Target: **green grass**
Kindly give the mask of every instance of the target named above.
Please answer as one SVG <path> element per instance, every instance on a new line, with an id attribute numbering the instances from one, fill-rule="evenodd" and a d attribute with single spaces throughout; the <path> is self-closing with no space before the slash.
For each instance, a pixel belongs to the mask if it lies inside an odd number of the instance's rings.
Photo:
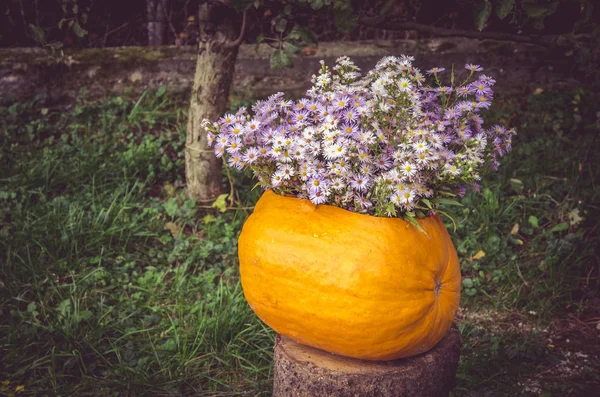
<path id="1" fill-rule="evenodd" d="M 184 100 L 158 90 L 137 98 L 117 97 L 90 103 L 80 102 L 68 110 L 47 108 L 38 100 L 0 109 L 0 377 L 0 395 L 14 393 L 17 386 L 25 386 L 17 395 L 78 396 L 147 395 L 268 395 L 270 391 L 273 335 L 253 314 L 245 302 L 238 279 L 236 238 L 249 211 L 230 209 L 224 212 L 206 209 L 187 199 L 183 187 L 183 155 L 186 107 Z M 543 94 L 525 99 L 503 98 L 490 118 L 515 125 L 519 132 L 513 151 L 504 161 L 501 170 L 482 185 L 482 194 L 468 194 L 464 207 L 451 208 L 458 225 L 453 237 L 463 265 L 463 309 L 457 322 L 465 340 L 455 395 L 529 395 L 538 388 L 543 395 L 585 395 L 600 387 L 600 348 L 595 327 L 600 318 L 598 242 L 598 170 L 599 158 L 597 96 L 589 92 Z M 247 174 L 233 173 L 236 192 L 242 207 L 252 206 L 259 196 Z M 568 371 L 569 366 L 581 365 L 580 369 Z"/>

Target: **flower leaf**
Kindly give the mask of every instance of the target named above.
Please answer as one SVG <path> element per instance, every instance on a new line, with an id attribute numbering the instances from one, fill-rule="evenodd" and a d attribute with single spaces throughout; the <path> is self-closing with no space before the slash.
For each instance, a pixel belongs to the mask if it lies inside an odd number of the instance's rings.
<path id="1" fill-rule="evenodd" d="M 515 1 L 513 0 L 500 0 L 495 8 L 496 15 L 497 15 L 499 19 L 504 19 L 510 12 L 513 9 Z"/>
<path id="2" fill-rule="evenodd" d="M 433 209 L 432 205 L 429 199 L 425 198 L 422 198 L 421 200 L 429 209 Z"/>
<path id="3" fill-rule="evenodd" d="M 567 222 L 562 222 L 562 223 L 555 225 L 551 230 L 550 228 L 550 232 L 559 232 L 567 230 L 569 227 L 569 223 Z"/>
<path id="4" fill-rule="evenodd" d="M 280 33 L 284 32 L 287 26 L 287 19 L 283 18 L 280 18 L 275 25 L 275 31 L 279 32 Z"/>
<path id="5" fill-rule="evenodd" d="M 293 62 L 291 58 L 282 50 L 275 50 L 270 58 L 270 66 L 272 70 L 276 70 L 286 68 L 290 68 L 293 66 Z"/>
<path id="6" fill-rule="evenodd" d="M 480 3 L 476 9 L 475 16 L 475 27 L 480 31 L 484 29 L 489 18 L 491 13 L 492 8 L 491 3 L 487 0 L 482 3 Z"/>
<path id="7" fill-rule="evenodd" d="M 355 29 L 358 25 L 357 17 L 350 3 L 346 7 L 339 9 L 334 10 L 334 22 L 339 32 L 349 32 Z"/>
<path id="8" fill-rule="evenodd" d="M 225 212 L 227 209 L 227 205 L 226 200 L 229 195 L 227 194 L 222 194 L 217 197 L 217 198 L 211 205 L 213 208 L 217 208 L 220 212 Z"/>
<path id="9" fill-rule="evenodd" d="M 407 212 L 405 217 L 403 218 L 407 221 L 414 226 L 420 231 L 422 232 L 429 237 L 428 235 L 422 227 L 415 218 L 415 214 L 411 212 Z"/>
<path id="10" fill-rule="evenodd" d="M 554 0 L 547 4 L 540 4 L 535 0 L 525 0 L 522 5 L 525 12 L 528 17 L 532 18 L 536 18 L 543 17 L 553 14 L 556 10 L 560 0 Z"/>
<path id="11" fill-rule="evenodd" d="M 528 222 L 532 227 L 537 228 L 539 227 L 539 222 L 537 217 L 532 215 L 528 217 Z"/>
<path id="12" fill-rule="evenodd" d="M 454 218 L 446 212 L 438 209 L 436 209 L 436 213 L 437 212 L 445 216 L 451 220 L 453 224 L 453 232 L 456 232 L 457 228 L 457 224 Z"/>
<path id="13" fill-rule="evenodd" d="M 318 40 L 316 34 L 312 31 L 306 27 L 296 24 L 295 24 L 289 34 L 287 38 L 291 40 L 299 41 L 308 44 L 316 44 Z"/>
<path id="14" fill-rule="evenodd" d="M 248 9 L 254 4 L 254 0 L 231 0 L 227 3 L 238 12 L 242 12 L 247 10 Z"/>
<path id="15" fill-rule="evenodd" d="M 441 197 L 433 199 L 433 200 L 435 203 L 448 205 L 459 206 L 465 206 L 459 202 L 455 200 Z"/>
<path id="16" fill-rule="evenodd" d="M 296 53 L 300 51 L 301 49 L 301 48 L 289 42 L 285 42 L 283 46 L 284 53 L 285 52 L 291 55 Z"/>

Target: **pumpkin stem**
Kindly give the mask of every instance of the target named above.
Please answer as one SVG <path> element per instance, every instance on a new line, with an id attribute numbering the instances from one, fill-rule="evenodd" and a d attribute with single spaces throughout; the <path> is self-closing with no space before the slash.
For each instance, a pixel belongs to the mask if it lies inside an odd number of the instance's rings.
<path id="1" fill-rule="evenodd" d="M 438 278 L 435 282 L 434 291 L 434 295 L 435 293 L 436 298 L 440 296 L 442 284 L 440 280 Z"/>

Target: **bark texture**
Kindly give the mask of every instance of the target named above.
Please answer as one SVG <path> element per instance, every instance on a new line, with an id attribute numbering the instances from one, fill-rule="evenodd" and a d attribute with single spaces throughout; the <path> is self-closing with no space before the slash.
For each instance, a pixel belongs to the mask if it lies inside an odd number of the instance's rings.
<path id="1" fill-rule="evenodd" d="M 223 191 L 220 160 L 216 158 L 207 143 L 206 130 L 200 125 L 203 119 L 215 120 L 226 111 L 228 98 L 233 76 L 239 45 L 232 46 L 230 43 L 238 36 L 233 24 L 237 17 L 233 10 L 220 3 L 202 4 L 199 8 L 199 16 L 200 32 L 195 74 L 192 88 L 187 129 L 185 159 L 188 197 L 203 202 L 213 201 Z"/>
<path id="2" fill-rule="evenodd" d="M 148 41 L 148 46 L 160 46 L 164 44 L 164 35 L 166 23 L 166 11 L 164 7 L 166 3 L 161 0 L 146 0 L 146 10 L 148 23 L 147 27 Z"/>
<path id="3" fill-rule="evenodd" d="M 366 361 L 347 358 L 299 344 L 277 334 L 274 355 L 274 397 L 310 397 L 314 396 L 343 397 L 446 397 L 455 385 L 455 377 L 461 349 L 461 336 L 456 326 L 452 326 L 442 340 L 431 350 L 419 356 L 391 361 Z"/>

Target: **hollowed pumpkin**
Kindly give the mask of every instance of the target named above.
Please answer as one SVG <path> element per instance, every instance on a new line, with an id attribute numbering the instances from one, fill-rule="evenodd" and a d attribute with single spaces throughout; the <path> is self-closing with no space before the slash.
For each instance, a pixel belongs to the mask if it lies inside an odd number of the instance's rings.
<path id="1" fill-rule="evenodd" d="M 440 341 L 451 325 L 459 304 L 461 278 L 457 255 L 448 233 L 437 214 L 418 221 L 427 234 L 401 219 L 368 216 L 327 205 L 316 206 L 307 200 L 280 196 L 268 190 L 260 199 L 244 226 L 239 239 L 239 253 L 241 280 L 246 299 L 258 317 L 277 332 L 298 342 L 344 356 L 370 360 L 389 360 L 416 355 L 431 349 Z"/>

